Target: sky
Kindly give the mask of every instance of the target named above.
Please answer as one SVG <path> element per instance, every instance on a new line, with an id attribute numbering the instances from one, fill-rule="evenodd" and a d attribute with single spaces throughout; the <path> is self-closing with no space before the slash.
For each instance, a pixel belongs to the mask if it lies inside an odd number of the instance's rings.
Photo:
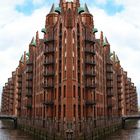
<path id="1" fill-rule="evenodd" d="M 139 78 L 140 66 L 140 18 L 140 4 L 139 0 L 80 0 L 81 4 L 87 3 L 91 14 L 93 14 L 95 28 L 96 27 L 99 31 L 95 37 L 99 38 L 100 31 L 103 31 L 109 42 L 111 46 L 111 51 L 115 51 L 119 58 L 121 62 L 122 67 L 128 72 L 128 77 L 130 77 L 137 87 L 137 90 L 139 98 L 139 106 L 140 104 L 140 82 Z M 2 0 L 0 2 L 0 93 L 1 95 L 2 89 L 8 78 L 11 77 L 11 72 L 18 66 L 19 60 L 24 51 L 28 51 L 28 46 L 33 36 L 35 36 L 36 31 L 39 30 L 40 38 L 43 37 L 41 30 L 45 24 L 45 18 L 49 11 L 53 3 L 56 3 L 57 7 L 59 0 L 7 0 L 2 1 Z"/>

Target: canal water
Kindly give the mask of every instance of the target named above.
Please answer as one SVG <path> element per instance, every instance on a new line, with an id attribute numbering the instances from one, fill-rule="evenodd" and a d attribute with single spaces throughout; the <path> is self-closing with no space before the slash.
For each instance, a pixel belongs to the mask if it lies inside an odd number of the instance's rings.
<path id="1" fill-rule="evenodd" d="M 0 140 L 34 140 L 34 138 L 32 138 L 32 137 L 28 135 L 24 132 L 20 130 L 14 129 L 13 122 L 11 121 L 0 121 Z"/>
<path id="2" fill-rule="evenodd" d="M 127 122 L 125 128 L 126 129 L 122 129 L 118 131 L 113 134 L 112 134 L 109 136 L 108 136 L 102 140 L 140 140 L 140 121 L 134 121 L 132 122 Z"/>
<path id="3" fill-rule="evenodd" d="M 140 140 L 140 121 L 133 121 L 135 122 L 127 123 L 125 129 L 121 130 L 120 129 L 117 133 L 116 131 L 115 133 L 108 136 L 105 139 L 105 137 L 101 140 Z M 13 124 L 13 122 L 11 121 L 0 121 L 0 140 L 34 140 L 36 139 L 30 136 L 24 132 L 23 131 L 14 129 Z"/>

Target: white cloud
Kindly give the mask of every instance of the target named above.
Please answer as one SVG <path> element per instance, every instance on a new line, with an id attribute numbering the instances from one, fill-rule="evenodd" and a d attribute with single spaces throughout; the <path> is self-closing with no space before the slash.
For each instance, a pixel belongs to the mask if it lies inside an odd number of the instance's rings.
<path id="1" fill-rule="evenodd" d="M 44 27 L 45 23 L 45 18 L 47 13 L 50 8 L 46 7 L 40 7 L 42 8 L 36 10 L 29 16 L 25 16 L 24 14 L 16 12 L 14 8 L 16 4 L 20 4 L 19 2 L 13 1 L 13 2 L 10 6 L 10 3 L 8 4 L 9 1 L 5 0 L 5 2 L 0 2 L 0 7 L 0 13 L 4 13 L 0 15 L 0 61 L 0 70 L 1 68 L 0 77 L 0 93 L 2 89 L 2 87 L 7 81 L 10 76 L 11 78 L 11 72 L 15 70 L 18 65 L 18 62 L 21 56 L 26 49 L 26 51 L 28 50 L 28 46 L 33 36 L 35 36 L 36 31 L 39 30 L 40 33 L 41 28 Z M 1 7 L 5 7 L 3 8 L 1 8 Z M 20 1 L 23 2 L 22 0 Z"/>
<path id="2" fill-rule="evenodd" d="M 118 2 L 121 4 L 121 2 L 124 4 L 124 11 L 120 12 L 121 13 L 116 13 L 116 15 L 112 16 L 107 15 L 106 12 L 101 9 L 97 8 L 91 8 L 91 13 L 94 13 L 94 18 L 95 26 L 100 30 L 102 30 L 107 37 L 111 45 L 111 50 L 115 50 L 118 55 L 120 59 L 122 67 L 128 72 L 128 76 L 131 77 L 132 81 L 133 82 L 134 82 L 137 87 L 137 88 L 140 93 L 140 82 L 139 77 L 140 65 L 140 47 L 139 43 L 140 39 L 140 20 L 139 16 L 140 12 L 139 6 L 140 8 L 140 2 L 139 4 L 137 0 L 130 1 L 132 0 L 127 0 L 122 1 L 117 1 Z M 140 101 L 140 95 L 139 97 L 139 103 Z M 99 33 L 97 35 L 99 38 Z"/>
<path id="3" fill-rule="evenodd" d="M 122 66 L 124 70 L 128 71 L 128 76 L 132 78 L 132 80 L 139 89 L 140 92 L 139 70 L 140 72 L 140 48 L 139 44 L 140 38 L 140 20 L 139 16 L 140 12 L 140 4 L 138 0 L 114 0 L 119 4 L 124 4 L 124 11 L 113 16 L 109 16 L 101 9 L 94 7 L 90 7 L 90 10 L 94 17 L 95 26 L 100 30 L 102 30 L 107 37 L 111 45 L 111 49 L 116 51 L 120 59 Z M 35 35 L 36 30 L 40 31 L 43 26 L 44 28 L 45 21 L 45 17 L 51 7 L 42 7 L 39 9 L 34 11 L 31 16 L 26 16 L 21 13 L 19 13 L 13 8 L 18 4 L 23 4 L 24 0 L 5 0 L 0 2 L 0 58 L 0 70 L 1 68 L 0 77 L 0 88 L 7 82 L 7 78 L 11 76 L 11 72 L 17 67 L 19 58 L 25 50 L 28 50 L 28 45 L 33 35 Z M 40 0 L 33 0 L 34 4 L 42 3 L 44 0 L 38 1 Z M 98 2 L 106 2 L 106 0 L 98 0 Z M 58 2 L 58 0 L 53 0 L 52 2 Z M 99 34 L 96 35 L 99 36 Z"/>
<path id="4" fill-rule="evenodd" d="M 95 1 L 99 4 L 106 4 L 107 0 L 97 0 Z"/>

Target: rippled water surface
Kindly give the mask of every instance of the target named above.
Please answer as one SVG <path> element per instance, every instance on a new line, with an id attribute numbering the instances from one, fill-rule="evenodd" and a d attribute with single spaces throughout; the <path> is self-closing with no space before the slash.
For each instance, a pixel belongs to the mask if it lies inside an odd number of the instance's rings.
<path id="1" fill-rule="evenodd" d="M 20 130 L 17 130 L 13 128 L 13 122 L 11 121 L 0 121 L 0 140 L 35 140 L 30 136 L 28 135 L 24 132 Z"/>
<path id="2" fill-rule="evenodd" d="M 102 140 L 140 140 L 140 121 L 134 121 L 136 122 L 127 123 L 125 127 L 125 129 L 120 130 L 117 132 L 116 132 L 113 134 Z"/>
<path id="3" fill-rule="evenodd" d="M 13 128 L 13 122 L 7 121 L 0 121 L 0 140 L 33 140 L 35 139 L 24 132 L 20 130 L 17 130 Z M 126 129 L 120 130 L 109 136 L 106 136 L 108 137 L 101 139 L 104 140 L 140 140 L 140 121 L 136 121 L 138 122 L 129 123 L 129 126 L 127 122 L 127 124 L 125 128 Z"/>

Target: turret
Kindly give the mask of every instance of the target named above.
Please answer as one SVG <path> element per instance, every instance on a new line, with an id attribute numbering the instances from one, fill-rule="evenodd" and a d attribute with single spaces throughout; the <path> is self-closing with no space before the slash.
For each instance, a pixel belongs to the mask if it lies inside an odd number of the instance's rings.
<path id="1" fill-rule="evenodd" d="M 101 30 L 100 35 L 100 46 L 104 45 L 103 44 L 103 32 Z"/>
<path id="2" fill-rule="evenodd" d="M 46 17 L 46 30 L 48 25 L 50 26 L 53 25 L 58 21 L 58 17 L 61 12 L 61 8 L 60 7 L 56 7 L 56 9 L 54 4 L 53 4 L 49 13 Z"/>
<path id="3" fill-rule="evenodd" d="M 35 41 L 34 36 L 31 41 L 30 46 L 32 46 L 36 47 L 36 39 Z"/>
<path id="4" fill-rule="evenodd" d="M 39 46 L 39 34 L 37 30 L 36 35 L 36 46 Z"/>

